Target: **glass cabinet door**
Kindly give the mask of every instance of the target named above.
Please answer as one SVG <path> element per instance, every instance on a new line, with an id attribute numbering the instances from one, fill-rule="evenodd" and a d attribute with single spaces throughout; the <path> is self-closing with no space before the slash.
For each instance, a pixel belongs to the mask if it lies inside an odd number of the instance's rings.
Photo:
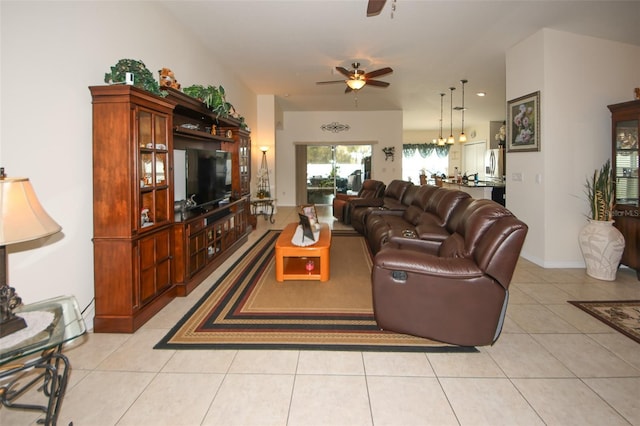
<path id="1" fill-rule="evenodd" d="M 167 155 L 167 153 L 155 152 L 155 180 L 156 184 L 161 186 L 166 185 Z"/>
<path id="2" fill-rule="evenodd" d="M 638 206 L 639 197 L 638 190 L 639 186 L 638 179 L 638 169 L 639 165 L 638 148 L 638 120 L 630 120 L 626 121 L 620 121 L 615 123 L 615 169 L 616 191 L 616 202 L 617 204 Z"/>
<path id="3" fill-rule="evenodd" d="M 153 144 L 152 143 L 152 114 L 148 111 L 140 110 L 142 111 L 138 111 L 138 146 L 141 148 L 151 148 Z"/>
<path id="4" fill-rule="evenodd" d="M 140 164 L 140 188 L 151 187 L 153 184 L 153 152 L 141 152 L 139 164 Z"/>
<path id="5" fill-rule="evenodd" d="M 138 108 L 136 111 L 138 159 L 138 167 L 140 191 L 138 199 L 140 216 L 139 223 L 139 228 L 147 228 L 157 224 L 167 223 L 170 219 L 170 208 L 171 198 L 168 186 L 170 165 L 168 116 L 156 112 Z"/>
<path id="6" fill-rule="evenodd" d="M 166 144 L 167 142 L 167 117 L 160 115 L 155 115 L 154 118 L 154 136 L 153 140 L 155 149 L 163 150 L 167 150 L 168 148 Z"/>

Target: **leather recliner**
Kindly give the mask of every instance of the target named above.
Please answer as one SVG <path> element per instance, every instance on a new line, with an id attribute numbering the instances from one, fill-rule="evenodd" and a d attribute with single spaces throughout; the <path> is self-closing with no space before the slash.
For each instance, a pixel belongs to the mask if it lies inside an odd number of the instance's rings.
<path id="1" fill-rule="evenodd" d="M 362 234 L 365 234 L 365 221 L 372 208 L 379 208 L 399 210 L 405 210 L 411 202 L 403 205 L 403 199 L 408 188 L 414 186 L 412 182 L 400 180 L 393 180 L 386 186 L 382 198 L 366 200 L 353 200 L 349 202 L 350 206 L 350 221 L 355 230 Z"/>
<path id="2" fill-rule="evenodd" d="M 380 181 L 368 179 L 363 182 L 357 195 L 352 195 L 337 193 L 333 201 L 333 216 L 340 221 L 346 224 L 350 224 L 350 209 L 349 202 L 356 199 L 367 200 L 372 200 L 382 197 L 383 194 L 386 187 L 384 183 Z"/>
<path id="3" fill-rule="evenodd" d="M 372 273 L 373 299 L 375 318 L 379 327 L 386 330 L 413 335 L 462 346 L 490 345 L 496 341 L 501 332 L 507 307 L 509 286 L 528 230 L 527 226 L 506 209 L 492 200 L 475 200 L 468 205 L 455 230 L 436 250 L 431 246 L 390 241 L 375 255 Z"/>
<path id="4" fill-rule="evenodd" d="M 461 191 L 443 188 L 431 185 L 421 185 L 418 190 L 410 206 L 400 215 L 383 210 L 371 213 L 366 220 L 366 235 L 371 249 L 374 254 L 394 235 L 409 231 L 414 233 L 421 240 L 425 242 L 430 241 L 436 248 L 452 233 L 447 228 L 447 224 L 462 201 L 471 198 L 469 194 Z"/>

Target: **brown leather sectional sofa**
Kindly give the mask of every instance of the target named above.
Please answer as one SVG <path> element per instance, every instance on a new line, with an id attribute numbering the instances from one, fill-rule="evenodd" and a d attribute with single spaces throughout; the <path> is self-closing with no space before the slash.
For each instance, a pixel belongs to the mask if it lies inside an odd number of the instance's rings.
<path id="1" fill-rule="evenodd" d="M 380 206 L 356 207 L 352 209 L 352 225 L 364 234 L 375 257 L 372 280 L 375 319 L 382 329 L 419 336 L 457 345 L 466 346 L 490 345 L 496 341 L 501 332 L 507 306 L 509 286 L 528 230 L 527 226 L 501 205 L 490 200 L 473 199 L 465 192 L 427 185 L 418 186 L 406 185 L 399 203 L 394 203 L 391 209 Z M 356 227 L 356 211 L 364 220 L 361 230 Z"/>

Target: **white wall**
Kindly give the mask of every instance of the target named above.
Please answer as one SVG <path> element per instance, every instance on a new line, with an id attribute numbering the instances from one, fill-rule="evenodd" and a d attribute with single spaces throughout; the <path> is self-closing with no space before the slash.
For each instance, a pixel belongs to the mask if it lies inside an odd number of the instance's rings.
<path id="1" fill-rule="evenodd" d="M 1 1 L 1 87 L 0 163 L 10 176 L 25 176 L 30 178 L 41 202 L 50 215 L 63 226 L 63 233 L 51 238 L 43 247 L 27 250 L 30 246 L 9 246 L 9 280 L 26 304 L 62 294 L 76 295 L 82 308 L 88 305 L 93 297 L 92 194 L 92 129 L 90 85 L 103 85 L 104 75 L 120 58 L 142 59 L 155 77 L 161 67 L 172 68 L 183 87 L 196 83 L 224 85 L 228 99 L 245 118 L 250 126 L 255 127 L 256 115 L 256 97 L 229 72 L 219 67 L 199 42 L 191 37 L 187 29 L 178 26 L 157 2 L 15 2 Z M 94 314 L 89 310 L 90 321 Z"/>
<path id="2" fill-rule="evenodd" d="M 611 121 L 607 105 L 633 99 L 633 88 L 638 86 L 638 70 L 640 66 L 640 47 L 547 29 L 543 29 L 507 51 L 507 100 L 540 90 L 541 94 L 541 151 L 533 153 L 507 153 L 507 207 L 529 225 L 530 229 L 523 250 L 523 256 L 544 267 L 583 267 L 584 263 L 577 241 L 578 232 L 584 225 L 588 208 L 584 193 L 584 181 L 611 156 Z M 524 179 L 520 183 L 513 180 L 513 173 L 521 173 Z M 541 183 L 535 182 L 538 174 Z"/>
<path id="3" fill-rule="evenodd" d="M 402 179 L 402 111 L 375 111 L 373 112 L 285 112 L 282 129 L 277 131 L 276 146 L 276 166 L 278 171 L 276 183 L 277 204 L 284 206 L 295 206 L 295 150 L 294 145 L 298 143 L 331 143 L 338 144 L 346 142 L 360 142 L 364 144 L 372 144 L 372 163 L 371 178 L 387 183 L 394 179 Z M 334 122 L 349 125 L 349 130 L 336 133 L 322 130 L 320 126 Z M 395 161 L 386 160 L 382 147 L 395 146 Z"/>
<path id="4" fill-rule="evenodd" d="M 275 124 L 276 104 L 274 95 L 257 95 L 258 115 L 257 120 L 258 126 L 256 131 L 252 132 L 252 143 L 253 147 L 252 158 L 252 175 L 251 184 L 252 186 L 251 193 L 256 195 L 257 189 L 257 184 L 256 174 L 261 165 L 262 159 L 262 153 L 259 147 L 267 147 L 267 162 L 269 174 L 270 187 L 270 194 L 275 190 L 276 175 L 275 162 L 275 141 L 276 139 Z"/>

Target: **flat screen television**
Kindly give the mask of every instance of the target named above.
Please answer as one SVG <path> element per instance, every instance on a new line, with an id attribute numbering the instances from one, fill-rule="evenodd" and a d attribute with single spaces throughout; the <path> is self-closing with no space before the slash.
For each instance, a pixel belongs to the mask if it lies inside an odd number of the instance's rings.
<path id="1" fill-rule="evenodd" d="M 192 196 L 197 206 L 205 206 L 214 204 L 228 197 L 231 192 L 231 156 L 229 152 L 220 150 L 209 150 L 193 149 L 187 148 L 185 154 L 186 196 L 189 200 Z"/>

